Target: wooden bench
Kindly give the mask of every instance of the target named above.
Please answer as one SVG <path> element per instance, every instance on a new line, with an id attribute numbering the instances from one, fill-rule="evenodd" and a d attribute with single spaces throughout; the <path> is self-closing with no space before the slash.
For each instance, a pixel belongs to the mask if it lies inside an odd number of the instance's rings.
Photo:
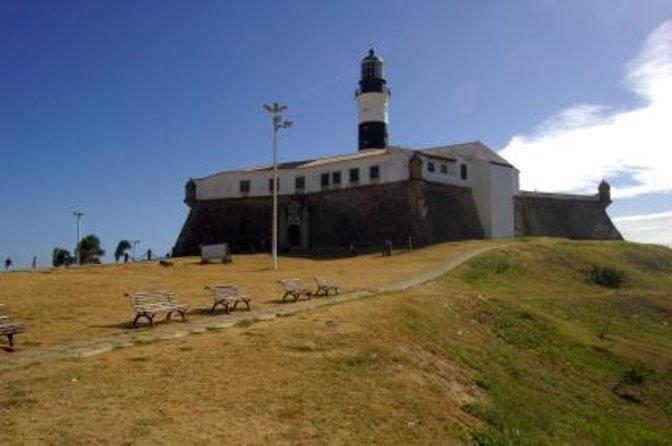
<path id="1" fill-rule="evenodd" d="M 230 310 L 230 306 L 231 304 L 234 311 L 239 302 L 245 303 L 249 312 L 250 308 L 250 298 L 241 292 L 236 286 L 229 284 L 221 284 L 219 285 L 214 285 L 206 286 L 205 288 L 208 292 L 214 301 L 211 310 L 214 314 L 217 305 L 222 305 L 228 314 Z"/>
<path id="2" fill-rule="evenodd" d="M 330 291 L 334 291 L 335 294 L 338 294 L 339 290 L 339 286 L 335 284 L 331 283 L 327 277 L 314 277 L 317 286 L 317 290 L 314 295 L 318 295 L 323 292 L 325 296 L 328 296 Z"/>
<path id="3" fill-rule="evenodd" d="M 138 320 L 143 317 L 147 319 L 152 326 L 155 315 L 159 312 L 167 312 L 166 319 L 169 320 L 173 312 L 178 312 L 182 318 L 182 322 L 186 320 L 185 315 L 188 307 L 178 302 L 175 297 L 173 292 L 168 290 L 159 290 L 161 291 L 139 292 L 126 293 L 126 296 L 129 297 L 131 305 L 136 313 L 132 326 L 136 329 Z"/>
<path id="4" fill-rule="evenodd" d="M 20 333 L 24 332 L 24 324 L 11 320 L 4 304 L 0 304 L 0 335 L 6 336 L 8 340 L 9 348 L 13 350 L 14 342 L 14 335 Z"/>
<path id="5" fill-rule="evenodd" d="M 301 285 L 299 279 L 285 279 L 279 281 L 283 286 L 285 292 L 282 299 L 283 303 L 288 296 L 292 296 L 296 302 L 303 294 L 307 299 L 311 299 L 313 291 Z"/>

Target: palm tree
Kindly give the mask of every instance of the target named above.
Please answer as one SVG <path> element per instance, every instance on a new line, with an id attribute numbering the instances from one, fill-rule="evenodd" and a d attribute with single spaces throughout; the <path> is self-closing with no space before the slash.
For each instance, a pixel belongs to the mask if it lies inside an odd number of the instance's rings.
<path id="1" fill-rule="evenodd" d="M 55 267 L 66 265 L 69 263 L 71 257 L 70 252 L 66 249 L 57 247 L 53 249 L 52 256 L 52 265 Z"/>
<path id="2" fill-rule="evenodd" d="M 81 239 L 78 251 L 80 256 L 80 260 L 82 264 L 94 263 L 100 263 L 100 257 L 104 255 L 105 251 L 100 247 L 100 241 L 98 237 L 92 234 L 90 234 Z"/>
<path id="3" fill-rule="evenodd" d="M 118 262 L 121 257 L 129 250 L 131 249 L 131 245 L 130 241 L 126 240 L 122 240 L 118 243 L 117 247 L 114 252 L 115 262 Z"/>

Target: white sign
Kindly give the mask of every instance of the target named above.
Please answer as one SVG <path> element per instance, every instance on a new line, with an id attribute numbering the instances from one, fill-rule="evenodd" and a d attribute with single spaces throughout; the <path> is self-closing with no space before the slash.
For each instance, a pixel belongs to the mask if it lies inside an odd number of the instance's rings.
<path id="1" fill-rule="evenodd" d="M 201 260 L 206 261 L 221 259 L 221 260 L 228 259 L 230 256 L 228 246 L 225 242 L 221 244 L 205 245 L 201 245 Z"/>

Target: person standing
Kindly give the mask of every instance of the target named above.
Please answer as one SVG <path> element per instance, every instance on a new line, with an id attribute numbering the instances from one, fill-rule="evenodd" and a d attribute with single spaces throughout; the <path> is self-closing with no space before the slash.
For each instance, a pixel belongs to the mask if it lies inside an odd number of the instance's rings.
<path id="1" fill-rule="evenodd" d="M 37 258 L 35 255 L 32 260 L 32 269 L 36 269 L 37 263 Z"/>
<path id="2" fill-rule="evenodd" d="M 386 256 L 388 257 L 392 255 L 392 241 L 389 239 L 388 238 L 385 242 L 385 248 Z"/>
<path id="3" fill-rule="evenodd" d="M 7 257 L 5 261 L 5 269 L 7 270 L 11 268 L 12 262 L 11 258 Z"/>

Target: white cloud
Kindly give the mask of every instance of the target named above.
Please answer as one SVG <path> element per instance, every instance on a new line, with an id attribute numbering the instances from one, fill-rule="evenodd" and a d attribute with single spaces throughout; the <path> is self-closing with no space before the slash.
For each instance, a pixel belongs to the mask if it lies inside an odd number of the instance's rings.
<path id="1" fill-rule="evenodd" d="M 672 211 L 659 213 L 620 217 L 612 219 L 624 237 L 628 240 L 647 243 L 654 243 L 663 245 L 672 246 Z"/>
<path id="2" fill-rule="evenodd" d="M 532 190 L 583 193 L 594 193 L 601 178 L 617 180 L 617 184 L 612 184 L 612 197 L 633 197 L 648 193 L 672 192 L 672 175 L 669 170 L 672 165 L 672 21 L 665 21 L 647 37 L 638 55 L 626 65 L 625 85 L 641 98 L 641 105 L 631 109 L 615 109 L 604 105 L 578 104 L 553 116 L 528 134 L 514 136 L 500 154 L 521 170 L 521 189 Z"/>

